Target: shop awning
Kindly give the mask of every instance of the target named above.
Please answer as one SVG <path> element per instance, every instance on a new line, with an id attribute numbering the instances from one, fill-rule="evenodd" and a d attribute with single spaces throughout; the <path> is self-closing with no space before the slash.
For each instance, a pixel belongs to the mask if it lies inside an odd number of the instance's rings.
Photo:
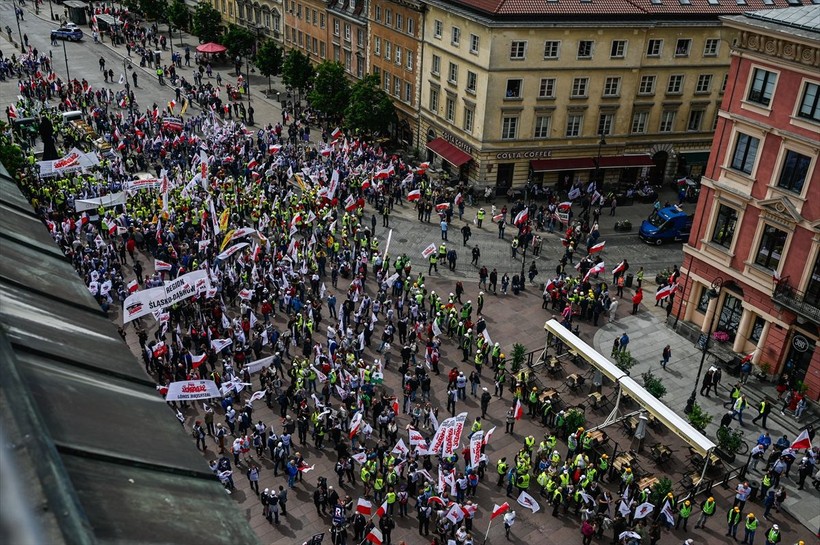
<path id="1" fill-rule="evenodd" d="M 622 168 L 647 167 L 654 166 L 654 163 L 650 155 L 646 154 L 640 154 L 638 155 L 604 156 L 600 158 L 600 169 Z"/>
<path id="2" fill-rule="evenodd" d="M 472 156 L 442 138 L 437 138 L 427 143 L 426 147 L 446 161 L 458 167 L 472 160 Z"/>
<path id="3" fill-rule="evenodd" d="M 530 162 L 530 166 L 533 172 L 548 172 L 574 170 L 594 170 L 595 166 L 594 159 L 589 157 L 580 157 L 576 158 L 546 159 L 534 160 Z"/>

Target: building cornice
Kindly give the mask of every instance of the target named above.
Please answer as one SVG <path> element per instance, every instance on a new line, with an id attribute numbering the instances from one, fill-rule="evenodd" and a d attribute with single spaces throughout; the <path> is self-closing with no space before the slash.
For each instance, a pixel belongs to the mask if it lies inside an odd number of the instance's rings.
<path id="1" fill-rule="evenodd" d="M 812 40 L 791 35 L 784 31 L 776 31 L 737 24 L 729 25 L 741 32 L 733 46 L 734 50 L 771 58 L 779 62 L 786 62 L 820 69 L 820 41 Z"/>

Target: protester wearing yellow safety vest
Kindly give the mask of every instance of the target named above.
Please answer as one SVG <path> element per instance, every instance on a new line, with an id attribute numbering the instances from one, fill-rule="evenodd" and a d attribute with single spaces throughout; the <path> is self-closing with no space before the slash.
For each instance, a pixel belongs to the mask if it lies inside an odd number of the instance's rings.
<path id="1" fill-rule="evenodd" d="M 695 526 L 696 529 L 704 527 L 708 519 L 714 515 L 716 504 L 714 497 L 710 497 L 701 503 L 701 514 Z"/>

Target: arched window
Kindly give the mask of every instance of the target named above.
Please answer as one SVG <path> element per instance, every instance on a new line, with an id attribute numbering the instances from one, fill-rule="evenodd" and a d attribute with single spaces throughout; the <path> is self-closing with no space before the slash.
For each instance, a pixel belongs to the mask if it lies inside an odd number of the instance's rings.
<path id="1" fill-rule="evenodd" d="M 281 16 L 280 12 L 276 9 L 274 7 L 273 14 L 273 20 L 272 22 L 273 24 L 272 28 L 274 32 L 280 32 Z"/>

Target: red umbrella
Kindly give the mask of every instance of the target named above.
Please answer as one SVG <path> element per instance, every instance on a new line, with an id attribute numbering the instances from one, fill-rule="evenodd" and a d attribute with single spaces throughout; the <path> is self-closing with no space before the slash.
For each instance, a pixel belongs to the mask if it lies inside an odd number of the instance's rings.
<path id="1" fill-rule="evenodd" d="M 201 44 L 202 45 L 197 46 L 196 50 L 201 53 L 215 54 L 216 53 L 222 53 L 226 51 L 226 47 L 220 44 L 212 42 Z"/>

